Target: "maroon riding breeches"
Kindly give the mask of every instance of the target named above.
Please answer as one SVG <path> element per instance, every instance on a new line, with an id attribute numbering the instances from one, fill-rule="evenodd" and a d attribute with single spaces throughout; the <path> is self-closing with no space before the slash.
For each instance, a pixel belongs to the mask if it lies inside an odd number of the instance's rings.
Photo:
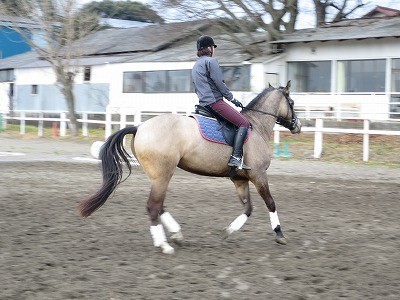
<path id="1" fill-rule="evenodd" d="M 244 127 L 248 128 L 250 127 L 250 123 L 249 122 L 244 116 L 223 100 L 219 100 L 214 103 L 207 106 L 212 109 L 212 110 L 223 118 L 230 122 L 239 127 Z"/>

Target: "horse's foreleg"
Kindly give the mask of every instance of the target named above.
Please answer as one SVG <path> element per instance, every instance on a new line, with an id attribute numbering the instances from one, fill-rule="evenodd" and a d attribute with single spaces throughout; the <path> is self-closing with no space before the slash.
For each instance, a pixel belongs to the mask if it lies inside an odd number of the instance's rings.
<path id="1" fill-rule="evenodd" d="M 269 211 L 270 220 L 272 229 L 276 234 L 276 235 L 275 239 L 277 243 L 282 244 L 287 244 L 287 242 L 283 234 L 277 212 L 275 203 L 273 198 L 270 192 L 267 180 L 264 180 L 266 181 L 261 183 L 259 182 L 255 183 L 255 185 L 260 195 L 263 199 Z"/>
<path id="2" fill-rule="evenodd" d="M 233 180 L 240 200 L 244 207 L 243 213 L 236 218 L 227 228 L 225 228 L 222 234 L 222 237 L 225 238 L 229 237 L 232 233 L 241 229 L 247 220 L 250 216 L 252 212 L 252 206 L 249 189 L 249 184 L 248 180 Z"/>

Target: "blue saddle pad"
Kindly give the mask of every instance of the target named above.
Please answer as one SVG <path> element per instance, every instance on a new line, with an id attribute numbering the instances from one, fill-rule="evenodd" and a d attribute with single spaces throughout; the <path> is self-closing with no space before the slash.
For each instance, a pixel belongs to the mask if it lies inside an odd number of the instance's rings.
<path id="1" fill-rule="evenodd" d="M 196 115 L 191 115 L 197 122 L 199 129 L 200 132 L 203 138 L 212 142 L 223 144 L 228 144 L 225 139 L 223 134 L 221 126 L 216 119 L 207 117 L 201 115 L 195 114 Z"/>
<path id="2" fill-rule="evenodd" d="M 233 125 L 223 124 L 219 122 L 214 118 L 207 117 L 199 114 L 196 114 L 189 116 L 194 118 L 197 122 L 200 133 L 204 139 L 215 143 L 226 144 L 232 146 L 236 131 L 236 127 Z M 250 131 L 249 129 L 245 142 L 249 141 L 248 140 L 250 135 Z"/>

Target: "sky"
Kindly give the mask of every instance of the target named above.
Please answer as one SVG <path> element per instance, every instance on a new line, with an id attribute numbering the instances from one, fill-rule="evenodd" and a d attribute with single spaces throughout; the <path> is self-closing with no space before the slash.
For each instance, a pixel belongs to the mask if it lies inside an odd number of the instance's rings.
<path id="1" fill-rule="evenodd" d="M 312 16 L 310 19 L 310 11 L 313 11 L 313 0 L 300 0 L 300 13 L 297 20 L 298 20 L 297 28 L 305 28 L 314 27 L 315 22 Z M 364 0 L 364 2 L 368 4 L 363 8 L 357 11 L 359 15 L 354 17 L 360 16 L 370 11 L 377 6 L 382 6 L 400 10 L 400 0 Z M 88 3 L 92 2 L 94 0 L 77 0 L 78 3 L 82 5 Z M 133 1 L 141 2 L 144 4 L 150 4 L 153 0 L 130 0 Z M 198 3 L 201 4 L 202 0 L 199 0 Z M 349 0 L 355 2 L 358 0 Z M 95 1 L 99 2 L 102 0 L 97 0 Z M 168 18 L 163 17 L 167 20 Z"/>

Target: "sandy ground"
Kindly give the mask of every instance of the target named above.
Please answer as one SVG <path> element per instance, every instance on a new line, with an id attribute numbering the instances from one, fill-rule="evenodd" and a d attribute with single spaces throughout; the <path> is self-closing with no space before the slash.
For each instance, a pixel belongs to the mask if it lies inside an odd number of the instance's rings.
<path id="1" fill-rule="evenodd" d="M 76 203 L 97 190 L 101 180 L 98 163 L 90 158 L 90 142 L 46 139 L 19 139 L 0 135 L 0 265 L 1 299 L 226 299 L 397 299 L 400 292 L 400 222 L 398 216 L 400 209 L 400 170 L 380 167 L 346 165 L 316 161 L 274 160 L 269 170 L 271 189 L 277 205 L 283 230 L 288 240 L 288 246 L 277 245 L 270 227 L 267 209 L 252 186 L 251 194 L 254 205 L 253 214 L 244 228 L 226 240 L 220 240 L 220 232 L 241 213 L 241 207 L 230 180 L 202 177 L 177 170 L 170 186 L 166 201 L 167 207 L 182 226 L 185 242 L 172 257 L 161 254 L 152 246 L 145 207 L 149 191 L 149 182 L 139 167 L 135 168 L 134 173 L 105 205 L 89 219 L 81 219 L 76 213 Z"/>

